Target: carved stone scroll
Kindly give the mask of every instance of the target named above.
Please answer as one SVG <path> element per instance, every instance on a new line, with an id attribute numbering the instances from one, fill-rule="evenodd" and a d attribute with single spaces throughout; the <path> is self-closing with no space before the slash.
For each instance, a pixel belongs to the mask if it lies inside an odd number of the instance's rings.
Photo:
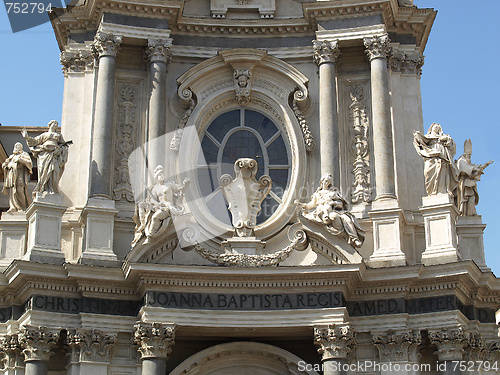
<path id="1" fill-rule="evenodd" d="M 299 123 L 300 128 L 303 136 L 305 147 L 307 151 L 312 151 L 315 146 L 315 142 L 306 120 L 299 108 L 298 102 L 303 99 L 305 95 L 302 90 L 298 90 L 294 92 L 292 104 L 292 109 Z"/>
<path id="2" fill-rule="evenodd" d="M 192 91 L 187 89 L 183 94 L 184 97 L 183 100 L 187 100 L 189 102 L 189 106 L 182 116 L 181 120 L 178 125 L 170 144 L 170 149 L 174 151 L 178 151 L 179 149 L 184 129 L 194 109 L 195 105 L 195 100 L 193 99 L 193 95 Z"/>

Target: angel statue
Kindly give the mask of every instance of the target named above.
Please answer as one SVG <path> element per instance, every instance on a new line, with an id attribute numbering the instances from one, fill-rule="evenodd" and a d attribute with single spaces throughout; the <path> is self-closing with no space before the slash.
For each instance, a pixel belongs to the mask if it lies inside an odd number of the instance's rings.
<path id="1" fill-rule="evenodd" d="M 464 154 L 458 159 L 456 164 L 459 172 L 459 180 L 457 190 L 457 207 L 458 205 L 460 215 L 465 216 L 472 216 L 477 215 L 476 206 L 478 204 L 479 198 L 477 187 L 477 183 L 483 173 L 484 169 L 494 162 L 490 160 L 486 163 L 478 165 L 471 162 L 472 148 L 472 144 L 470 139 L 467 139 L 464 143 Z"/>
<path id="2" fill-rule="evenodd" d="M 13 154 L 8 157 L 2 165 L 4 176 L 4 186 L 2 192 L 3 193 L 9 196 L 9 208 L 7 212 L 15 212 L 25 210 L 29 204 L 29 197 L 27 191 L 27 187 L 32 171 L 32 163 L 31 158 L 28 153 L 23 150 L 23 145 L 18 142 L 14 145 Z"/>
<path id="3" fill-rule="evenodd" d="M 43 195 L 47 193 L 52 194 L 59 193 L 59 181 L 63 172 L 68 156 L 68 147 L 73 141 L 65 142 L 61 133 L 57 132 L 58 122 L 53 120 L 48 123 L 49 130 L 33 138 L 29 136 L 25 128 L 21 132 L 34 156 L 37 160 L 38 176 L 38 181 L 33 192 L 33 197 L 38 193 Z"/>
<path id="4" fill-rule="evenodd" d="M 152 239 L 156 238 L 166 231 L 173 223 L 174 218 L 184 213 L 184 208 L 180 201 L 184 195 L 183 192 L 190 180 L 185 179 L 181 185 L 171 182 L 165 182 L 164 167 L 159 165 L 155 168 L 154 173 L 155 183 L 148 192 L 148 197 L 137 202 L 133 219 L 136 224 L 134 238 L 132 242 L 132 248 L 144 237 L 146 237 L 144 244 L 148 244 Z"/>
<path id="5" fill-rule="evenodd" d="M 365 236 L 363 230 L 352 213 L 348 212 L 347 206 L 347 202 L 336 187 L 333 186 L 333 179 L 331 174 L 327 173 L 320 179 L 320 186 L 312 196 L 309 203 L 302 203 L 297 200 L 293 203 L 302 208 L 302 216 L 310 220 L 324 225 L 333 235 L 343 237 L 348 243 L 354 247 L 361 247 L 364 241 Z"/>

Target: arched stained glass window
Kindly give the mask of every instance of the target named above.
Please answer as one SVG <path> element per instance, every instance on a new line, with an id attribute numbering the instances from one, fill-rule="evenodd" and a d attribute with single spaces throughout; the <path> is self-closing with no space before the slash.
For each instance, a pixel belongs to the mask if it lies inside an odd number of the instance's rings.
<path id="1" fill-rule="evenodd" d="M 227 206 L 219 186 L 219 179 L 224 174 L 234 175 L 234 162 L 240 158 L 254 158 L 258 163 L 257 179 L 264 174 L 269 175 L 273 182 L 272 190 L 262 204 L 262 209 L 257 218 L 257 224 L 262 223 L 274 213 L 281 202 L 289 181 L 291 164 L 289 152 L 282 132 L 273 121 L 263 114 L 250 109 L 240 108 L 222 114 L 212 121 L 202 136 L 201 145 L 201 151 L 198 157 L 198 179 L 204 202 L 215 217 L 222 221 L 227 217 Z"/>

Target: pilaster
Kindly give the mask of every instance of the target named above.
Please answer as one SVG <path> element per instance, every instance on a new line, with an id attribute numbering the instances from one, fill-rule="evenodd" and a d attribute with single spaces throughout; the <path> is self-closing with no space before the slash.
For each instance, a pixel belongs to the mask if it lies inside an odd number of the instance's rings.
<path id="1" fill-rule="evenodd" d="M 401 363 L 400 369 L 406 369 L 406 364 L 415 364 L 419 363 L 419 358 L 418 347 L 421 343 L 421 335 L 419 330 L 401 330 L 397 331 L 393 330 L 389 330 L 383 333 L 378 333 L 372 334 L 372 340 L 379 353 L 379 359 L 381 363 Z M 404 374 L 416 374 L 416 372 L 406 371 L 402 370 Z"/>
<path id="2" fill-rule="evenodd" d="M 26 213 L 21 211 L 22 212 L 13 212 L 11 213 L 5 212 L 1 214 L 0 223 L 0 247 L 1 251 L 0 256 L 0 268 L 5 268 L 15 259 L 21 259 L 26 252 L 27 244 L 28 222 L 26 217 Z"/>
<path id="3" fill-rule="evenodd" d="M 482 217 L 478 215 L 474 216 L 458 216 L 456 223 L 456 230 L 458 238 L 458 249 L 463 260 L 473 260 L 481 270 L 487 272 L 491 271 L 489 267 L 486 266 L 485 260 L 483 236 L 484 229 L 486 228 L 486 224 L 482 224 Z"/>
<path id="4" fill-rule="evenodd" d="M 68 368 L 68 374 L 75 373 L 90 373 L 98 375 L 107 375 L 112 346 L 116 343 L 116 335 L 103 335 L 99 330 L 81 329 L 68 331 L 67 344 L 71 348 L 70 361 Z"/>
<path id="5" fill-rule="evenodd" d="M 429 330 L 428 334 L 431 343 L 437 347 L 436 353 L 439 361 L 444 368 L 444 374 L 456 374 L 456 361 L 460 361 L 463 360 L 466 345 L 467 345 L 469 339 L 469 335 L 462 326 L 457 326 L 455 327 L 446 327 L 436 330 Z"/>
<path id="6" fill-rule="evenodd" d="M 322 176 L 328 173 L 333 176 L 333 182 L 334 186 L 340 186 L 339 142 L 338 118 L 337 105 L 336 78 L 336 63 L 340 55 L 340 52 L 337 40 L 313 40 L 314 54 L 314 60 L 319 68 L 319 105 L 320 139 L 321 171 Z"/>

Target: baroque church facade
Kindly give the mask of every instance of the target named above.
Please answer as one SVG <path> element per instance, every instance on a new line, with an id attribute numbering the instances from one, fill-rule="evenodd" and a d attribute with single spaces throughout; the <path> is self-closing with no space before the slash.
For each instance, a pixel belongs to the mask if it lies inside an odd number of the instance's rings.
<path id="1" fill-rule="evenodd" d="M 500 342 L 495 316 L 500 304 L 500 283 L 485 263 L 482 237 L 485 226 L 475 211 L 476 183 L 488 164 L 471 164 L 470 140 L 458 162 L 453 139 L 434 123 L 425 135 L 419 86 L 424 50 L 436 13 L 433 9 L 418 9 L 411 0 L 170 0 L 166 1 L 76 0 L 65 8 L 55 9 L 49 15 L 59 45 L 65 80 L 61 127 L 52 121 L 47 128 L 2 129 L 4 192 L 10 197 L 0 220 L 0 354 L 3 374 L 201 375 L 250 374 L 497 374 L 500 360 Z"/>

